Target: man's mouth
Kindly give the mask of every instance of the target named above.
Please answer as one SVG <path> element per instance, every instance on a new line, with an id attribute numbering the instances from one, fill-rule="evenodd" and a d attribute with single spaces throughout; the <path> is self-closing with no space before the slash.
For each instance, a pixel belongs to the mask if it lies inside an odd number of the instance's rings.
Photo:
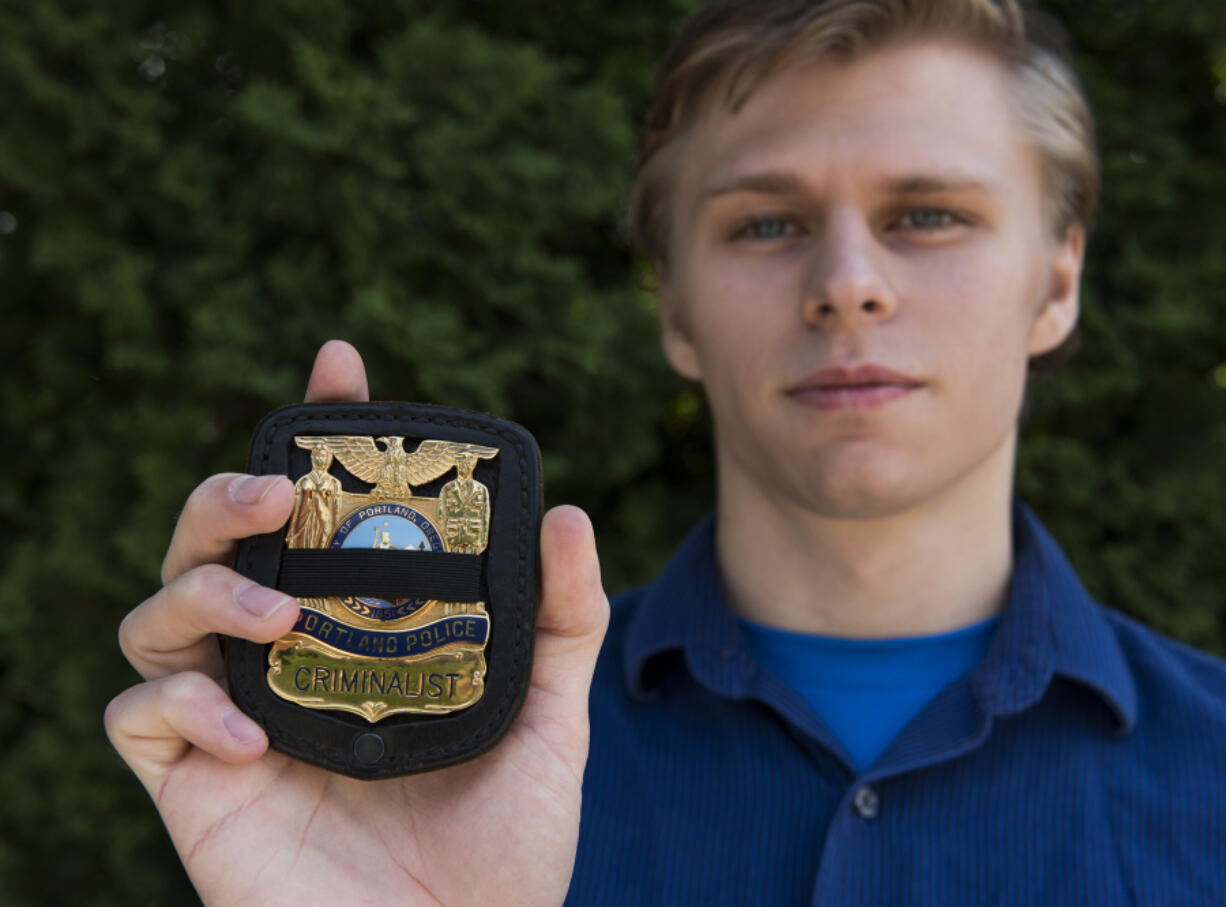
<path id="1" fill-rule="evenodd" d="M 787 393 L 790 397 L 800 403 L 822 410 L 866 410 L 875 408 L 907 396 L 923 385 L 921 381 L 907 374 L 872 363 L 850 366 L 833 366 L 821 369 L 804 379 Z"/>

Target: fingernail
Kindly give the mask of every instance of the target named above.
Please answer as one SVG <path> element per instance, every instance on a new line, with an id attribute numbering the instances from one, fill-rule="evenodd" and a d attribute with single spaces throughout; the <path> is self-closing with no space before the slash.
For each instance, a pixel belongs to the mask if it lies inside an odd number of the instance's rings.
<path id="1" fill-rule="evenodd" d="M 282 606 L 293 600 L 290 597 L 278 591 L 253 582 L 249 582 L 235 588 L 234 595 L 235 600 L 245 611 L 262 620 L 269 617 Z"/>
<path id="2" fill-rule="evenodd" d="M 243 743 L 249 743 L 259 739 L 263 734 L 262 729 L 253 721 L 235 708 L 232 707 L 223 712 L 222 719 L 224 725 L 233 738 Z"/>
<path id="3" fill-rule="evenodd" d="M 228 492 L 231 499 L 237 503 L 248 505 L 258 504 L 279 480 L 279 476 L 240 476 L 231 481 L 228 487 Z"/>

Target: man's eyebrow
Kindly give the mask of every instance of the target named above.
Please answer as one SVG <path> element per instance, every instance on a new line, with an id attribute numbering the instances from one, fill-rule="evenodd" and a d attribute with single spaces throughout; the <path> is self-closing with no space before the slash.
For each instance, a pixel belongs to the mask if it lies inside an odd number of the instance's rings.
<path id="1" fill-rule="evenodd" d="M 698 203 L 699 207 L 714 198 L 735 193 L 749 193 L 767 195 L 787 195 L 804 193 L 808 188 L 806 182 L 796 174 L 785 171 L 763 171 L 743 174 L 715 184 L 701 193 Z M 988 194 L 995 191 L 993 184 L 977 178 L 958 175 L 912 174 L 887 179 L 880 184 L 883 194 L 895 196 L 920 196 L 947 193 L 973 193 Z"/>
<path id="2" fill-rule="evenodd" d="M 929 175 L 919 174 L 888 179 L 882 183 L 883 194 L 898 196 L 919 195 L 930 195 L 946 193 L 968 193 L 972 192 L 986 194 L 995 191 L 991 184 L 978 179 L 956 176 Z"/>
<path id="3" fill-rule="evenodd" d="M 799 176 L 785 171 L 764 171 L 744 174 L 716 184 L 704 191 L 699 200 L 700 205 L 711 199 L 719 196 L 742 192 L 770 195 L 779 195 L 801 193 L 805 188 L 805 183 Z"/>

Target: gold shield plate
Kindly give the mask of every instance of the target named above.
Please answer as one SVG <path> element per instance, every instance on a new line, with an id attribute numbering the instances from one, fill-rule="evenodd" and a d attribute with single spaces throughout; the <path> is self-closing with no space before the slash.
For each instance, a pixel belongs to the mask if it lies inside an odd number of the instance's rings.
<path id="1" fill-rule="evenodd" d="M 270 647 L 266 682 L 276 695 L 307 708 L 340 710 L 361 715 L 370 723 L 398 713 L 444 713 L 472 706 L 483 695 L 490 617 L 483 602 L 460 603 L 429 600 L 387 600 L 365 597 L 299 598 L 302 610 L 293 630 Z M 496 457 L 498 448 L 439 440 L 423 440 L 413 452 L 406 452 L 401 437 L 343 436 L 297 436 L 297 445 L 311 451 L 312 469 L 295 483 L 295 503 L 284 541 L 289 548 L 399 548 L 481 554 L 489 542 L 490 493 L 487 487 L 472 477 L 477 460 Z M 346 492 L 331 471 L 334 461 L 372 489 L 367 493 Z M 416 496 L 412 489 L 444 476 L 454 468 L 456 476 L 441 486 L 438 497 Z"/>

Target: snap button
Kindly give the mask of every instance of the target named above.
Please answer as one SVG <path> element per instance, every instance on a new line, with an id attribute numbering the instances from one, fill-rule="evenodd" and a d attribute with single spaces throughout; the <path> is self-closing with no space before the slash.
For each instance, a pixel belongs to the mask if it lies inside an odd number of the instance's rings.
<path id="1" fill-rule="evenodd" d="M 859 816 L 867 820 L 875 818 L 878 814 L 880 804 L 878 795 L 871 786 L 866 785 L 859 788 L 856 792 L 853 799 L 853 806 Z"/>
<path id="2" fill-rule="evenodd" d="M 377 762 L 383 757 L 385 750 L 385 743 L 381 736 L 375 733 L 367 732 L 357 737 L 353 745 L 354 755 L 359 762 L 369 764 Z"/>

